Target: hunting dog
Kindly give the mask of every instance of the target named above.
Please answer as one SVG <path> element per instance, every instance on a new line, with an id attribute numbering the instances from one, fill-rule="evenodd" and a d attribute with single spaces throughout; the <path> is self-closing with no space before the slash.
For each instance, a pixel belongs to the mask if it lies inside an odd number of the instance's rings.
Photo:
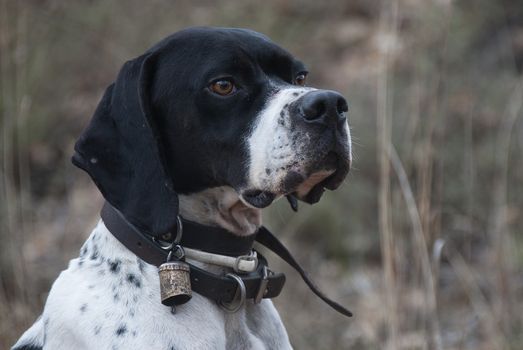
<path id="1" fill-rule="evenodd" d="M 223 228 L 239 237 L 254 234 L 261 225 L 261 210 L 283 195 L 309 203 L 317 203 L 325 189 L 336 189 L 348 173 L 351 162 L 351 138 L 346 116 L 347 102 L 338 92 L 306 87 L 307 70 L 302 63 L 262 34 L 246 29 L 196 27 L 183 30 L 164 39 L 142 55 L 125 63 L 115 82 L 108 87 L 90 123 L 76 144 L 73 162 L 89 174 L 107 201 L 144 234 L 153 237 L 176 226 L 176 215 L 203 225 Z M 228 312 L 214 301 L 195 292 L 190 301 L 177 307 L 176 311 L 159 303 L 160 287 L 157 267 L 145 262 L 114 237 L 101 219 L 81 249 L 79 257 L 72 260 L 54 283 L 41 316 L 14 346 L 15 350 L 58 349 L 290 349 L 291 345 L 284 326 L 270 299 L 263 299 L 258 304 L 249 299 L 234 313 Z M 222 274 L 230 269 L 199 262 L 200 268 Z"/>

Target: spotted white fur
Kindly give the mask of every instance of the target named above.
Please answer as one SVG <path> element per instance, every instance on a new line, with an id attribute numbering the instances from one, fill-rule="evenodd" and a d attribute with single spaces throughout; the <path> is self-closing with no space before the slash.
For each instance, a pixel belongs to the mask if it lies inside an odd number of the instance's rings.
<path id="1" fill-rule="evenodd" d="M 122 349 L 180 350 L 185 349 L 291 349 L 288 337 L 278 314 L 271 301 L 265 299 L 257 306 L 250 301 L 237 313 L 229 314 L 214 302 L 195 293 L 191 301 L 177 308 L 176 314 L 161 304 L 157 268 L 140 260 L 112 236 L 101 220 L 82 248 L 79 257 L 71 261 L 67 270 L 63 271 L 53 285 L 42 315 L 36 323 L 22 336 L 13 349 L 48 349 L 56 350 L 109 349 L 113 350 Z"/>

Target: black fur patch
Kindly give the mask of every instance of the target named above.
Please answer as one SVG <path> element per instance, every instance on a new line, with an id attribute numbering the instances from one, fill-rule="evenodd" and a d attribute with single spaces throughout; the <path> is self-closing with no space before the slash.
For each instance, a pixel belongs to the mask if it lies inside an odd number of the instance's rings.
<path id="1" fill-rule="evenodd" d="M 87 247 L 84 245 L 81 249 L 80 253 L 80 257 L 82 257 L 86 255 L 88 251 Z"/>
<path id="2" fill-rule="evenodd" d="M 127 281 L 133 285 L 138 288 L 141 288 L 141 283 L 140 279 L 137 278 L 134 274 L 130 273 L 127 276 Z"/>
<path id="3" fill-rule="evenodd" d="M 121 261 L 117 259 L 113 261 L 109 260 L 107 262 L 109 266 L 110 271 L 115 274 L 119 272 L 120 270 Z"/>
<path id="4" fill-rule="evenodd" d="M 121 336 L 125 335 L 126 331 L 127 333 L 127 328 L 125 324 L 123 324 L 119 326 L 115 333 L 117 336 Z"/>
<path id="5" fill-rule="evenodd" d="M 93 251 L 90 257 L 91 260 L 96 260 L 99 256 L 99 252 L 96 244 L 94 244 L 93 247 Z"/>

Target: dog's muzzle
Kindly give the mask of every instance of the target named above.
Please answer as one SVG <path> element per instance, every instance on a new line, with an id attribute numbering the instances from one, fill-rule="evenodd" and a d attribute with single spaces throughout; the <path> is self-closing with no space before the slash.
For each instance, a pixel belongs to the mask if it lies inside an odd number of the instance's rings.
<path id="1" fill-rule="evenodd" d="M 351 163 L 351 148 L 350 133 L 347 120 L 348 104 L 345 98 L 337 92 L 328 90 L 314 90 L 310 89 L 294 96 L 284 90 L 277 94 L 271 103 L 261 115 L 259 125 L 252 136 L 251 147 L 251 169 L 248 187 L 239 190 L 242 199 L 248 204 L 258 208 L 263 208 L 271 204 L 273 200 L 281 196 L 291 196 L 311 204 L 318 202 L 325 189 L 334 190 L 341 184 L 349 171 Z"/>

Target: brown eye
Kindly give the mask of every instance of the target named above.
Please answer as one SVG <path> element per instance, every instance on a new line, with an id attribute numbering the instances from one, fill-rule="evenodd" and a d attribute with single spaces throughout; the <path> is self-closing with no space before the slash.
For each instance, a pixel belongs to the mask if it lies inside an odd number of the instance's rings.
<path id="1" fill-rule="evenodd" d="M 305 73 L 301 73 L 296 76 L 295 81 L 296 84 L 301 86 L 305 86 L 307 77 Z"/>
<path id="2" fill-rule="evenodd" d="M 217 94 L 222 96 L 226 96 L 231 94 L 236 91 L 236 88 L 233 82 L 229 80 L 225 79 L 221 79 L 211 83 L 210 87 L 211 91 Z"/>

